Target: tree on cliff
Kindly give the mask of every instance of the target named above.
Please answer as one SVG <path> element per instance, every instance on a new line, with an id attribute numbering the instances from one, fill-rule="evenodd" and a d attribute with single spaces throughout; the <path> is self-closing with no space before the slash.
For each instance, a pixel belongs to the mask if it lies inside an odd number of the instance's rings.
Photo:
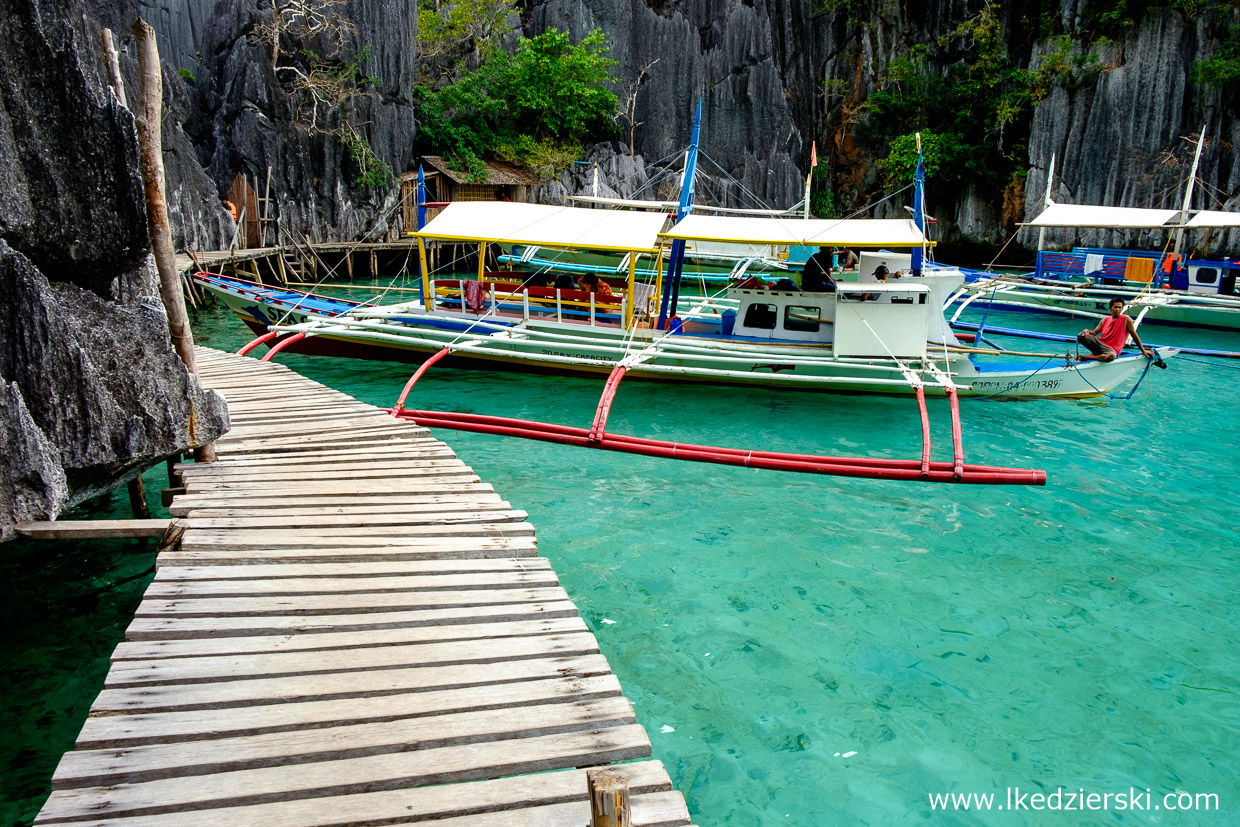
<path id="1" fill-rule="evenodd" d="M 420 122 L 418 141 L 423 151 L 444 154 L 456 166 L 479 178 L 483 173 L 482 158 L 494 156 L 546 176 L 580 156 L 584 140 L 614 132 L 619 99 L 609 88 L 618 82 L 610 70 L 618 63 L 607 56 L 608 44 L 601 30 L 592 31 L 576 46 L 569 43 L 568 33 L 550 30 L 533 38 L 520 38 L 514 52 L 490 48 L 483 53 L 475 70 L 458 66 L 455 79 L 435 85 L 425 84 L 413 88 Z"/>
<path id="2" fill-rule="evenodd" d="M 980 184 L 987 191 L 999 191 L 1015 183 L 1026 167 L 1029 124 L 1035 104 L 1056 85 L 1072 85 L 1095 69 L 1096 60 L 1088 54 L 1073 54 L 1070 37 L 1051 38 L 1052 49 L 1032 68 L 1023 68 L 1011 59 L 997 4 L 987 2 L 976 15 L 962 22 L 932 46 L 918 44 L 907 55 L 892 60 L 881 88 L 869 97 L 870 129 L 880 133 L 894 124 L 902 132 L 890 137 L 889 153 L 879 164 L 889 185 L 911 180 L 917 161 L 913 132 L 922 132 L 927 173 L 938 180 Z"/>
<path id="3" fill-rule="evenodd" d="M 331 134 L 340 141 L 354 167 L 354 185 L 361 187 L 382 186 L 393 179 L 390 167 L 374 154 L 356 119 L 357 102 L 378 83 L 378 79 L 364 75 L 360 67 L 369 60 L 370 46 L 363 47 L 351 60 L 340 60 L 345 34 L 354 32 L 353 24 L 343 14 L 346 9 L 345 0 L 271 0 L 269 12 L 255 27 L 254 37 L 271 48 L 272 65 L 285 90 L 296 99 L 297 123 L 309 132 Z"/>

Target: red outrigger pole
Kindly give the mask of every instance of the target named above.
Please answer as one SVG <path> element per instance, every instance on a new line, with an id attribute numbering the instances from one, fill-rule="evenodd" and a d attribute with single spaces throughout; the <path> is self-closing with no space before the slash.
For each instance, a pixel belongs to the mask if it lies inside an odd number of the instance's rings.
<path id="1" fill-rule="evenodd" d="M 405 409 L 403 405 L 412 389 L 430 365 L 449 355 L 449 348 L 442 349 L 420 366 L 404 388 L 391 415 L 426 426 L 514 437 L 649 456 L 775 470 L 877 479 L 984 484 L 1046 485 L 1046 472 L 1038 470 L 964 464 L 958 403 L 954 388 L 948 388 L 952 411 L 954 461 L 933 463 L 930 459 L 930 434 L 923 388 L 916 388 L 922 423 L 923 449 L 920 460 L 904 460 L 836 457 L 738 449 L 674 442 L 606 433 L 605 428 L 612 401 L 627 368 L 619 364 L 609 376 L 590 429 L 487 415 Z"/>

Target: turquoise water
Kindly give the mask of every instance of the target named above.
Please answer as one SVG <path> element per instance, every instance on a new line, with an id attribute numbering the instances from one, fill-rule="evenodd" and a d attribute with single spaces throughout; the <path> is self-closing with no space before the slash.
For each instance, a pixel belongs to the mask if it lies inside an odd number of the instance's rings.
<path id="1" fill-rule="evenodd" d="M 1240 750 L 1237 541 L 1240 505 L 1229 485 L 1240 466 L 1238 363 L 1175 360 L 1126 402 L 966 401 L 963 406 L 966 461 L 1045 469 L 1046 488 L 940 486 L 796 475 L 652 459 L 448 431 L 436 433 L 537 526 L 540 545 L 593 630 L 698 824 L 742 825 L 1115 823 L 1224 824 L 1240 822 L 1240 790 L 1233 765 Z M 741 447 L 868 456 L 917 457 L 921 444 L 916 405 L 911 400 L 651 386 L 622 384 L 608 430 Z M 431 370 L 413 394 L 410 405 L 588 424 L 592 419 L 601 381 Z M 933 813 L 928 796 L 935 793 L 1049 792 L 1058 787 L 1101 793 L 1151 789 L 1155 804 L 1166 792 L 1217 793 L 1219 813 Z M 391 405 L 411 369 L 397 365 L 282 356 L 277 360 L 373 404 Z M 195 328 L 199 343 L 232 350 L 248 338 L 235 321 L 216 310 L 202 314 Z M 1240 337 L 1149 327 L 1146 338 L 1235 348 Z M 991 323 L 1076 333 L 1080 322 L 995 313 Z M 931 402 L 936 460 L 951 456 L 947 407 Z"/>
<path id="2" fill-rule="evenodd" d="M 121 641 L 154 571 L 155 540 L 122 540 L 83 542 L 19 540 L 0 546 L 0 624 L 0 706 L 4 711 L 4 725 L 0 730 L 0 824 L 29 824 L 50 791 L 50 778 L 62 752 L 71 749 L 94 698 L 102 688 L 112 648 Z M 124 488 L 83 505 L 64 515 L 65 519 L 132 518 L 128 497 Z M 143 475 L 152 516 L 168 516 L 160 504 L 159 490 L 168 484 L 163 464 Z"/>

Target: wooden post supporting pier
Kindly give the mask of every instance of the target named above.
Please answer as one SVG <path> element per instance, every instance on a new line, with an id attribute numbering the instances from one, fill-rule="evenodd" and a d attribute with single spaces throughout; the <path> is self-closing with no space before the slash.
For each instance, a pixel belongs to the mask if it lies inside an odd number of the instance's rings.
<path id="1" fill-rule="evenodd" d="M 169 330 L 175 350 L 191 374 L 198 375 L 192 334 L 189 324 L 183 291 L 176 266 L 165 197 L 161 134 L 162 100 L 162 76 L 154 29 L 139 17 L 133 25 L 141 83 L 138 110 L 135 114 L 140 150 L 140 168 L 144 186 L 148 217 L 148 228 L 159 277 L 161 298 L 167 314 Z M 214 461 L 214 450 L 209 444 L 199 449 L 197 455 L 200 461 Z"/>
<path id="2" fill-rule="evenodd" d="M 587 770 L 587 784 L 591 807 L 591 827 L 632 827 L 629 788 L 623 776 L 613 770 L 600 768 Z"/>
<path id="3" fill-rule="evenodd" d="M 132 512 L 135 519 L 144 520 L 150 518 L 150 510 L 146 500 L 144 481 L 140 475 L 128 481 L 127 488 Z"/>

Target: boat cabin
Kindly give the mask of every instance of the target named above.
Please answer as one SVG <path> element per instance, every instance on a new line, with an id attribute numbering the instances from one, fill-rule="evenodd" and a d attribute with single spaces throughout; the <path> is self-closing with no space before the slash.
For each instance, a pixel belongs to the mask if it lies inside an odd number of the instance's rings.
<path id="1" fill-rule="evenodd" d="M 1240 261 L 1232 259 L 1189 261 L 1187 267 L 1187 277 L 1183 288 L 1192 293 L 1229 296 L 1238 296 L 1236 284 L 1237 278 L 1240 274 Z"/>
<path id="2" fill-rule="evenodd" d="M 854 288 L 845 282 L 836 293 L 747 289 L 731 289 L 727 296 L 738 301 L 738 311 L 725 311 L 721 332 L 751 340 L 834 343 L 835 356 L 917 358 L 925 355 L 930 314 L 937 307 L 930 301 L 931 289 L 922 283 L 883 284 L 874 283 Z"/>

